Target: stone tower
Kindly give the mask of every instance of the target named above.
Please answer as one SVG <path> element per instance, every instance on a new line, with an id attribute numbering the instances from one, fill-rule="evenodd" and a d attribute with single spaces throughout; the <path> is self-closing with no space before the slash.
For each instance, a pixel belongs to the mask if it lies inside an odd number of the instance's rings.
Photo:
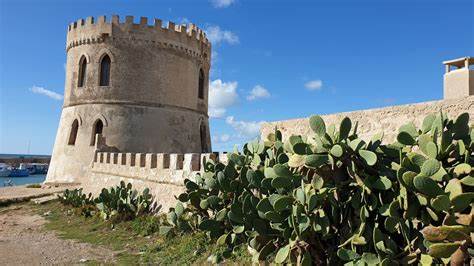
<path id="1" fill-rule="evenodd" d="M 117 15 L 108 20 L 104 15 L 97 19 L 90 17 L 70 24 L 68 28 L 66 49 L 67 55 L 64 102 L 49 170 L 46 181 L 52 183 L 81 182 L 86 176 L 96 150 L 138 153 L 194 153 L 207 152 L 211 150 L 208 116 L 208 92 L 211 46 L 204 33 L 193 24 L 187 26 L 170 23 L 166 27 L 162 26 L 162 21 L 156 18 L 151 26 L 146 18 L 141 17 L 139 23 L 135 23 L 133 17 L 127 16 L 124 22 Z"/>

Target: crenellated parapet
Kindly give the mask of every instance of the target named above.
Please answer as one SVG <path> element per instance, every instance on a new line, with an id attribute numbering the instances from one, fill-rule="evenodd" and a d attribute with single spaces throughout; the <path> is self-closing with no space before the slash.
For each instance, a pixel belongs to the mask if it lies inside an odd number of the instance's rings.
<path id="1" fill-rule="evenodd" d="M 105 16 L 93 17 L 89 17 L 85 19 L 81 19 L 68 25 L 68 29 L 66 49 L 68 51 L 77 46 L 104 42 L 108 40 L 119 42 L 128 42 L 141 43 L 145 45 L 153 45 L 157 48 L 172 49 L 190 56 L 199 57 L 205 60 L 209 60 L 211 45 L 206 36 L 205 32 L 194 24 L 190 23 L 186 25 L 176 24 L 173 22 L 164 23 L 159 19 L 153 19 L 151 24 L 147 17 L 140 17 L 139 23 L 134 23 L 134 16 L 126 16 L 123 22 L 118 15 L 113 15 L 110 20 Z"/>
<path id="2" fill-rule="evenodd" d="M 208 160 L 212 159 L 213 161 L 227 163 L 227 153 L 188 153 L 184 154 L 170 153 L 127 153 L 105 152 L 96 152 L 94 158 L 91 168 L 91 172 L 101 174 L 108 175 L 121 178 L 134 179 L 145 181 L 183 186 L 183 181 L 187 178 L 192 179 L 199 172 L 204 170 L 204 166 Z"/>

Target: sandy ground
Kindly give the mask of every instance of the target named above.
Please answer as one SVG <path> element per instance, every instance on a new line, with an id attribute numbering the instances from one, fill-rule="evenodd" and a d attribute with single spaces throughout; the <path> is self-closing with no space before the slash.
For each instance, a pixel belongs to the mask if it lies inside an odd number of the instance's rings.
<path id="1" fill-rule="evenodd" d="M 50 186 L 44 186 L 41 188 L 27 188 L 25 184 L 24 186 L 0 187 L 0 203 L 5 202 L 19 202 L 28 200 L 32 198 L 40 197 L 44 196 L 63 191 L 67 188 L 74 188 L 74 186 L 56 186 L 58 187 Z"/>
<path id="2" fill-rule="evenodd" d="M 7 208 L 0 209 L 0 265 L 62 265 L 81 264 L 92 260 L 104 263 L 113 263 L 114 259 L 114 252 L 110 250 L 85 243 L 81 243 L 73 240 L 60 239 L 54 232 L 44 230 L 43 226 L 46 222 L 45 218 L 36 214 L 26 205 L 13 205 Z"/>

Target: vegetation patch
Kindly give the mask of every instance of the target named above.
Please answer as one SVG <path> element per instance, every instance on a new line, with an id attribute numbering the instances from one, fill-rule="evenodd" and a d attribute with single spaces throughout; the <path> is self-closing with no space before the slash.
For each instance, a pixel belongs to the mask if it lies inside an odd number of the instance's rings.
<path id="1" fill-rule="evenodd" d="M 158 212 L 160 208 L 153 199 L 147 188 L 140 193 L 132 188 L 132 184 L 126 184 L 122 181 L 119 186 L 107 188 L 103 188 L 101 192 L 97 198 L 93 198 L 91 194 L 87 195 L 82 192 L 82 189 L 66 190 L 62 195 L 57 196 L 62 204 L 78 209 L 81 214 L 87 217 L 97 214 L 104 220 L 122 221 L 129 220 L 145 215 L 150 215 Z"/>
<path id="2" fill-rule="evenodd" d="M 131 220 L 113 223 L 109 220 L 103 220 L 99 216 L 85 217 L 70 207 L 56 201 L 42 205 L 32 205 L 36 212 L 41 215 L 48 213 L 45 217 L 48 221 L 45 225 L 46 230 L 55 230 L 61 237 L 67 239 L 75 239 L 79 241 L 107 247 L 117 252 L 117 263 L 125 265 L 148 264 L 180 265 L 201 264 L 206 263 L 209 256 L 220 251 L 218 246 L 211 242 L 204 232 L 199 232 L 188 234 L 180 234 L 170 238 L 157 234 L 157 218 L 152 216 L 145 216 Z M 245 262 L 245 252 L 241 252 L 231 259 L 236 262 Z M 100 262 L 87 262 L 91 264 L 100 264 Z"/>
<path id="3" fill-rule="evenodd" d="M 163 232 L 169 234 L 185 231 L 203 231 L 223 247 L 223 252 L 215 254 L 215 263 L 229 256 L 240 246 L 248 247 L 254 261 L 270 261 L 303 265 L 378 264 L 440 264 L 450 262 L 454 265 L 473 264 L 474 249 L 472 239 L 474 232 L 474 172 L 474 129 L 468 125 L 469 116 L 466 112 L 452 121 L 442 113 L 426 116 L 420 129 L 410 122 L 401 127 L 396 142 L 382 145 L 382 134 L 375 135 L 369 142 L 357 137 L 357 124 L 346 117 L 337 125 L 326 125 L 320 116 L 312 116 L 309 121 L 313 134 L 306 136 L 290 136 L 286 141 L 277 129 L 264 141 L 255 141 L 245 144 L 242 151 L 228 154 L 228 164 L 208 160 L 204 172 L 185 182 L 186 192 L 178 196 L 180 201 L 169 212 L 162 228 Z"/>
<path id="4" fill-rule="evenodd" d="M 40 184 L 29 184 L 25 187 L 30 188 L 40 188 L 43 186 Z"/>

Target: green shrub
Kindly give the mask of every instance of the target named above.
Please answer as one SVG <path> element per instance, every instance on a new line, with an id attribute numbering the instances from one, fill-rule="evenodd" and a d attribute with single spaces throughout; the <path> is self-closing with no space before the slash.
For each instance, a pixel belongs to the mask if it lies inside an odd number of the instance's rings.
<path id="1" fill-rule="evenodd" d="M 25 187 L 30 188 L 41 188 L 42 187 L 41 184 L 29 184 Z"/>
<path id="2" fill-rule="evenodd" d="M 108 188 L 110 189 L 102 189 L 101 193 L 95 200 L 100 216 L 105 220 L 111 219 L 126 220 L 131 220 L 142 215 L 156 212 L 160 209 L 154 201 L 152 196 L 147 188 L 139 195 L 137 191 L 132 189 L 132 184 L 128 183 L 126 186 L 122 180 L 119 186 Z"/>
<path id="3" fill-rule="evenodd" d="M 132 186 L 129 182 L 126 186 L 122 180 L 120 185 L 115 187 L 103 188 L 100 194 L 97 198 L 93 198 L 92 194 L 86 195 L 82 192 L 82 188 L 78 189 L 70 190 L 67 189 L 62 195 L 58 196 L 60 201 L 65 205 L 71 206 L 77 209 L 77 212 L 85 216 L 91 216 L 96 213 L 105 220 L 121 221 L 130 220 L 140 216 L 151 214 L 158 212 L 160 208 L 154 200 L 148 189 L 145 189 L 140 195 L 136 190 L 132 190 Z"/>
<path id="4" fill-rule="evenodd" d="M 84 194 L 82 188 L 78 189 L 75 189 L 71 190 L 67 189 L 64 191 L 62 195 L 58 195 L 58 197 L 61 203 L 77 208 L 88 205 L 92 205 L 94 204 L 94 200 L 91 193 L 88 195 Z"/>
<path id="5" fill-rule="evenodd" d="M 215 258 L 228 257 L 238 246 L 247 245 L 255 261 L 273 259 L 276 263 L 321 264 L 372 264 L 445 262 L 450 259 L 466 263 L 472 254 L 474 179 L 473 172 L 474 130 L 468 126 L 469 116 L 463 113 L 454 122 L 441 114 L 425 117 L 421 130 L 409 123 L 401 127 L 395 143 L 382 145 L 382 134 L 376 135 L 368 142 L 357 137 L 357 122 L 354 127 L 350 119 L 344 118 L 339 126 L 326 126 L 321 117 L 312 115 L 309 122 L 314 134 L 310 136 L 292 136 L 284 142 L 278 129 L 264 141 L 255 141 L 245 144 L 242 152 L 228 154 L 228 165 L 210 160 L 206 163 L 204 172 L 197 175 L 194 180 L 185 180 L 186 192 L 178 196 L 180 202 L 168 212 L 166 225 L 159 229 L 164 235 L 177 230 L 197 229 L 204 231 L 219 244 L 228 248 Z"/>

